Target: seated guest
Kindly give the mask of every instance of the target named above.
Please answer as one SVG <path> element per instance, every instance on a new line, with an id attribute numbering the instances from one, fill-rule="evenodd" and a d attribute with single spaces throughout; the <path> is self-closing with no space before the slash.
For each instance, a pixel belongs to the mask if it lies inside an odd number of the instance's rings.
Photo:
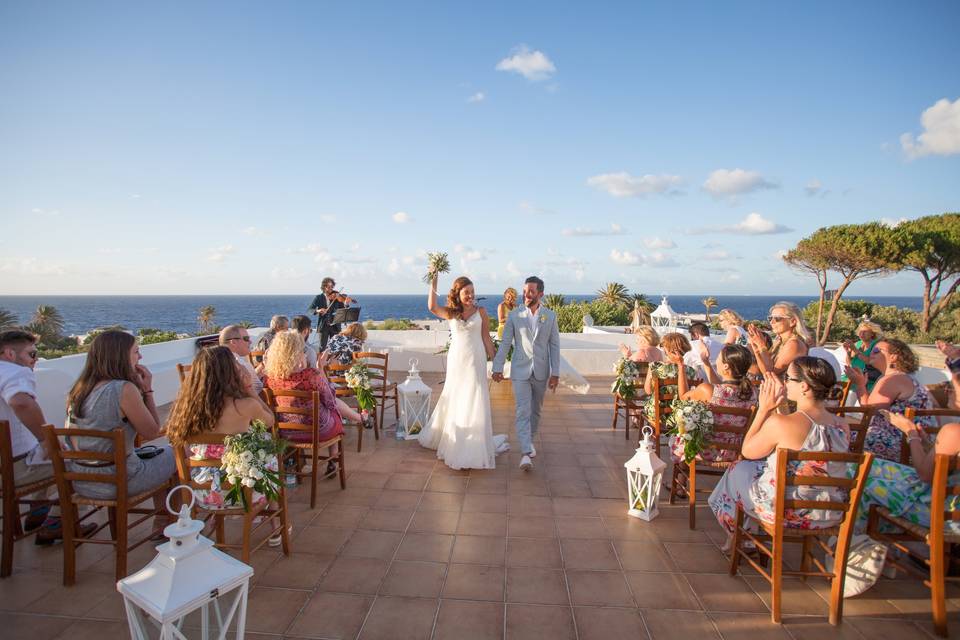
<path id="1" fill-rule="evenodd" d="M 748 346 L 749 336 L 744 320 L 737 312 L 730 309 L 723 309 L 716 316 L 720 324 L 721 328 L 727 332 L 724 341 L 725 344 L 739 344 L 743 346 Z"/>
<path id="2" fill-rule="evenodd" d="M 706 353 L 710 362 L 714 362 L 718 356 L 721 349 L 724 343 L 713 339 L 710 335 L 709 327 L 705 323 L 699 322 L 695 322 L 690 325 L 689 331 L 690 333 L 691 351 L 685 355 L 684 362 L 695 369 L 700 369 L 702 365 L 701 353 Z M 706 372 L 703 371 L 702 379 L 706 377 Z"/>
<path id="3" fill-rule="evenodd" d="M 871 467 L 860 502 L 856 527 L 859 532 L 865 529 L 871 505 L 876 504 L 887 508 L 892 514 L 924 527 L 929 527 L 931 508 L 931 482 L 933 478 L 935 457 L 938 453 L 953 456 L 960 454 L 960 423 L 945 424 L 940 430 L 933 447 L 928 449 L 923 445 L 926 439 L 922 430 L 918 425 L 901 414 L 883 411 L 885 421 L 906 436 L 911 455 L 912 465 L 904 465 L 894 461 L 875 458 Z M 935 507 L 951 511 L 960 509 L 960 501 L 957 496 L 948 495 L 946 504 Z M 947 520 L 945 524 L 946 533 L 960 534 L 960 521 Z M 955 474 L 947 482 L 951 485 L 956 484 L 958 479 Z"/>
<path id="4" fill-rule="evenodd" d="M 497 309 L 498 324 L 497 333 L 498 339 L 502 339 L 503 330 L 504 330 L 509 313 L 515 309 L 517 305 L 518 293 L 513 287 L 509 287 L 504 291 L 502 301 L 498 304 Z"/>
<path id="5" fill-rule="evenodd" d="M 307 367 L 312 368 L 316 368 L 317 364 L 317 353 L 315 349 L 308 344 L 308 341 L 312 330 L 311 319 L 304 315 L 297 315 L 292 320 L 292 330 L 297 332 L 302 338 L 304 342 L 304 354 L 306 359 Z"/>
<path id="6" fill-rule="evenodd" d="M 9 423 L 13 462 L 13 476 L 15 486 L 22 486 L 53 477 L 53 469 L 46 452 L 43 439 L 42 426 L 46 422 L 41 408 L 37 401 L 36 376 L 33 369 L 37 361 L 37 337 L 30 333 L 19 330 L 0 331 L 0 419 Z M 41 545 L 62 537 L 59 517 L 46 505 L 40 503 L 46 498 L 42 491 L 27 497 L 35 501 L 23 524 L 24 531 L 32 531 L 40 527 L 45 527 L 37 535 Z M 95 526 L 86 524 L 85 530 L 88 534 Z"/>
<path id="7" fill-rule="evenodd" d="M 287 317 L 282 315 L 275 315 L 271 318 L 269 330 L 259 337 L 255 350 L 265 352 L 269 349 L 270 345 L 274 338 L 279 332 L 286 331 L 289 327 L 289 321 Z"/>
<path id="8" fill-rule="evenodd" d="M 704 353 L 702 364 L 704 368 L 714 375 L 710 376 L 710 380 L 719 380 L 715 383 L 704 382 L 690 390 L 685 373 L 681 369 L 678 380 L 678 393 L 683 400 L 695 400 L 719 406 L 742 408 L 749 408 L 757 404 L 757 389 L 746 375 L 754 359 L 747 348 L 736 344 L 724 345 L 716 360 L 716 372 Z M 736 460 L 738 453 L 732 450 L 706 449 L 697 458 L 707 462 Z M 741 427 L 745 426 L 746 419 L 738 416 L 722 414 L 715 416 L 715 425 Z M 737 441 L 737 434 L 720 432 L 713 437 L 718 441 L 732 443 Z M 683 459 L 683 441 L 679 439 L 674 443 L 673 454 L 675 462 Z"/>
<path id="9" fill-rule="evenodd" d="M 795 304 L 788 302 L 779 302 L 771 307 L 768 319 L 775 335 L 772 348 L 767 350 L 761 330 L 755 325 L 751 325 L 748 331 L 750 335 L 750 344 L 761 371 L 765 373 L 770 372 L 782 377 L 789 365 L 794 359 L 808 354 L 808 344 L 811 340 L 811 335 L 804 323 L 799 308 Z"/>
<path id="10" fill-rule="evenodd" d="M 240 325 L 228 325 L 222 329 L 219 335 L 219 344 L 228 348 L 234 355 L 237 363 L 241 366 L 248 377 L 252 386 L 254 394 L 258 396 L 263 388 L 263 384 L 249 358 L 251 340 L 247 329 Z"/>
<path id="11" fill-rule="evenodd" d="M 824 405 L 829 393 L 836 383 L 836 376 L 829 364 L 818 358 L 798 357 L 787 368 L 786 384 L 777 376 L 768 372 L 761 387 L 757 414 L 743 440 L 742 454 L 745 459 L 736 463 L 725 472 L 708 501 L 719 522 L 729 533 L 724 549 L 729 552 L 736 519 L 736 507 L 740 505 L 748 518 L 770 524 L 775 521 L 776 467 L 778 449 L 817 452 L 848 452 L 850 432 L 841 419 L 827 411 Z M 804 509 L 788 509 L 785 513 L 785 526 L 801 528 L 822 528 L 836 526 L 840 514 L 832 511 Z M 792 500 L 844 500 L 839 487 L 803 485 L 788 487 L 786 498 Z M 790 465 L 797 474 L 846 478 L 846 464 L 792 461 Z M 778 414 L 777 410 L 785 397 L 796 402 L 799 410 L 789 415 Z"/>
<path id="12" fill-rule="evenodd" d="M 944 404 L 945 408 L 957 409 L 960 410 L 960 346 L 954 345 L 938 340 L 935 344 L 945 357 L 945 365 L 950 375 L 950 380 L 943 385 L 946 387 L 946 401 Z"/>
<path id="13" fill-rule="evenodd" d="M 850 366 L 866 374 L 866 386 L 868 391 L 872 390 L 875 384 L 882 374 L 874 367 L 868 364 L 870 355 L 882 336 L 882 330 L 880 326 L 868 320 L 862 320 L 855 330 L 858 340 L 854 342 L 848 339 L 842 343 L 850 361 Z"/>
<path id="14" fill-rule="evenodd" d="M 653 393 L 653 376 L 663 379 L 678 377 L 679 371 L 683 367 L 688 381 L 699 380 L 697 370 L 688 365 L 678 366 L 678 360 L 682 363 L 686 354 L 690 352 L 692 348 L 688 338 L 680 333 L 668 333 L 661 338 L 660 346 L 664 356 L 660 362 L 663 366 L 658 367 L 650 366 L 644 384 L 644 391 L 648 394 Z"/>
<path id="15" fill-rule="evenodd" d="M 664 354 L 657 346 L 660 342 L 659 334 L 650 326 L 644 325 L 640 325 L 633 332 L 636 338 L 637 348 L 633 351 L 623 343 L 619 347 L 623 356 L 635 362 L 644 363 L 660 361 L 664 358 Z"/>
<path id="16" fill-rule="evenodd" d="M 348 365 L 353 362 L 354 354 L 363 351 L 363 344 L 367 337 L 367 331 L 363 325 L 357 321 L 349 324 L 338 334 L 331 338 L 327 345 L 327 349 L 331 358 L 344 365 Z"/>
<path id="17" fill-rule="evenodd" d="M 757 387 L 763 381 L 764 377 L 763 373 L 760 368 L 757 360 L 755 356 L 755 352 L 751 347 L 753 346 L 748 344 L 748 348 L 751 348 L 752 362 L 748 373 L 748 377 Z M 768 351 L 772 348 L 773 340 L 770 334 L 765 331 L 758 331 L 758 338 L 764 346 L 763 348 Z"/>
<path id="18" fill-rule="evenodd" d="M 96 336 L 91 343 L 81 374 L 69 392 L 67 399 L 67 427 L 109 431 L 121 426 L 125 433 L 127 489 L 128 495 L 139 494 L 167 483 L 176 471 L 174 457 L 167 446 L 162 447 L 162 454 L 143 460 L 135 453 L 135 439 L 139 434 L 145 442 L 160 437 L 160 424 L 154 401 L 151 372 L 139 363 L 141 357 L 138 343 L 134 337 L 124 331 L 108 330 Z M 116 497 L 116 487 L 112 484 L 77 481 L 74 486 L 79 494 L 93 499 L 112 499 Z M 70 439 L 77 450 L 112 453 L 112 443 L 101 438 L 75 437 Z M 114 466 L 87 466 L 67 460 L 66 464 L 69 471 L 91 474 L 115 474 Z M 155 498 L 155 506 L 165 513 L 164 498 L 159 496 Z"/>
<path id="19" fill-rule="evenodd" d="M 318 409 L 320 424 L 319 440 L 327 440 L 343 433 L 342 419 L 346 419 L 372 428 L 372 416 L 366 412 L 358 413 L 344 402 L 336 397 L 334 389 L 323 372 L 328 351 L 319 357 L 319 368 L 307 368 L 303 349 L 303 341 L 299 334 L 292 332 L 277 333 L 265 369 L 267 375 L 266 386 L 272 390 L 318 391 L 321 405 Z M 309 407 L 309 402 L 297 398 L 277 397 L 279 419 L 285 422 L 308 424 L 311 419 L 307 416 L 283 412 L 283 406 Z M 328 462 L 327 473 L 332 474 L 336 469 L 335 461 Z"/>
<path id="20" fill-rule="evenodd" d="M 892 413 L 903 413 L 906 408 L 923 409 L 933 408 L 934 404 L 930 392 L 913 375 L 919 368 L 918 359 L 908 345 L 898 339 L 886 338 L 877 343 L 868 359 L 868 363 L 880 371 L 881 375 L 871 391 L 867 391 L 865 373 L 851 367 L 846 367 L 846 372 L 856 391 L 860 405 L 878 408 L 889 408 Z M 872 452 L 879 458 L 895 461 L 900 461 L 902 439 L 900 431 L 881 413 L 872 418 L 865 440 L 865 450 Z M 936 419 L 930 415 L 917 419 L 921 425 L 931 427 L 936 426 Z"/>

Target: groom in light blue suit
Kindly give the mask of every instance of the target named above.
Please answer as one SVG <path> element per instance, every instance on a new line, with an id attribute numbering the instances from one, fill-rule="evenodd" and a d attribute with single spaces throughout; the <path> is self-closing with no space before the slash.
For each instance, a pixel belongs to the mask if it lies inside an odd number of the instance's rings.
<path id="1" fill-rule="evenodd" d="M 510 313 L 505 324 L 502 341 L 493 362 L 493 380 L 499 382 L 503 380 L 503 369 L 509 349 L 514 346 L 510 373 L 516 404 L 516 430 L 523 456 L 520 465 L 521 470 L 532 469 L 532 458 L 537 455 L 532 439 L 538 430 L 544 396 L 547 388 L 555 392 L 559 381 L 560 359 L 559 332 L 555 312 L 540 305 L 544 292 L 544 282 L 535 275 L 526 279 L 523 291 L 524 307 Z"/>

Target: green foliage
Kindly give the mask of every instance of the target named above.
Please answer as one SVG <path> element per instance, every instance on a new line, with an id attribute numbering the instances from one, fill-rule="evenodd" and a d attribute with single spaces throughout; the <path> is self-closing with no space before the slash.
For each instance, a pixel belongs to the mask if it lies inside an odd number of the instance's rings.
<path id="1" fill-rule="evenodd" d="M 606 286 L 596 292 L 597 296 L 596 300 L 601 300 L 613 304 L 617 304 L 625 306 L 632 305 L 632 300 L 630 296 L 628 288 L 623 284 L 615 282 L 606 283 Z"/>
<path id="2" fill-rule="evenodd" d="M 594 320 L 594 324 L 598 326 L 624 326 L 630 324 L 629 314 L 631 309 L 627 306 L 598 299 L 588 303 L 587 307 L 590 314 Z"/>
<path id="3" fill-rule="evenodd" d="M 566 302 L 564 295 L 555 293 L 553 294 L 548 294 L 543 297 L 542 302 L 543 306 L 555 311 L 564 306 Z"/>
<path id="4" fill-rule="evenodd" d="M 715 307 L 718 306 L 718 302 L 716 298 L 712 296 L 708 296 L 701 300 L 701 302 L 704 306 L 706 310 L 705 318 L 708 323 L 710 320 L 710 310 Z"/>
<path id="5" fill-rule="evenodd" d="M 178 333 L 171 331 L 164 331 L 152 328 L 146 328 L 144 329 L 140 329 L 138 333 L 141 345 L 155 344 L 179 339 Z"/>
<path id="6" fill-rule="evenodd" d="M 245 320 L 236 323 L 237 325 L 246 329 L 250 329 L 255 327 L 254 323 L 250 321 Z"/>
<path id="7" fill-rule="evenodd" d="M 367 330 L 413 330 L 419 328 L 412 320 L 405 318 L 397 319 L 391 318 L 387 318 L 379 324 L 369 319 L 364 325 Z"/>
<path id="8" fill-rule="evenodd" d="M 214 325 L 214 319 L 216 315 L 216 310 L 214 306 L 210 305 L 201 306 L 197 320 L 199 329 L 197 335 L 208 335 L 214 333 L 220 329 Z"/>
<path id="9" fill-rule="evenodd" d="M 900 339 L 908 343 L 928 344 L 940 339 L 955 343 L 960 341 L 960 300 L 956 300 L 950 305 L 933 321 L 930 331 L 926 332 L 921 329 L 921 313 L 910 309 L 891 306 L 883 306 L 863 300 L 840 300 L 829 334 L 824 340 L 837 342 L 848 339 L 856 339 L 854 332 L 862 317 L 866 316 L 882 328 L 884 336 Z M 817 310 L 817 302 L 808 305 L 803 311 L 805 321 L 809 322 L 811 318 L 816 318 Z"/>
<path id="10" fill-rule="evenodd" d="M 16 315 L 5 309 L 0 308 L 0 331 L 4 331 L 14 329 L 18 327 L 19 321 Z"/>
<path id="11" fill-rule="evenodd" d="M 25 328 L 40 337 L 41 342 L 50 343 L 54 342 L 62 336 L 64 325 L 64 321 L 62 316 L 56 308 L 50 305 L 39 305 L 36 310 L 29 324 Z"/>
<path id="12" fill-rule="evenodd" d="M 649 300 L 645 294 L 641 293 L 632 293 L 630 296 L 630 306 L 632 307 L 638 305 L 643 310 L 647 312 L 651 312 L 655 309 L 655 305 Z"/>
<path id="13" fill-rule="evenodd" d="M 900 251 L 899 259 L 903 269 L 918 272 L 923 280 L 924 309 L 922 313 L 921 326 L 926 330 L 930 328 L 931 321 L 948 307 L 960 284 L 960 213 L 945 213 L 940 215 L 927 216 L 902 223 L 895 228 L 894 232 Z"/>
<path id="14" fill-rule="evenodd" d="M 557 317 L 559 331 L 562 333 L 581 333 L 583 328 L 583 317 L 588 309 L 587 305 L 583 303 L 572 303 L 563 306 L 555 310 Z"/>
<path id="15" fill-rule="evenodd" d="M 82 344 L 86 346 L 90 345 L 97 336 L 105 332 L 114 330 L 119 331 L 126 331 L 126 327 L 119 325 L 114 325 L 110 326 L 97 328 L 89 332 L 87 336 L 83 340 Z"/>
<path id="16" fill-rule="evenodd" d="M 490 316 L 492 317 L 488 317 L 488 331 L 495 332 L 499 329 L 499 322 L 496 317 Z"/>

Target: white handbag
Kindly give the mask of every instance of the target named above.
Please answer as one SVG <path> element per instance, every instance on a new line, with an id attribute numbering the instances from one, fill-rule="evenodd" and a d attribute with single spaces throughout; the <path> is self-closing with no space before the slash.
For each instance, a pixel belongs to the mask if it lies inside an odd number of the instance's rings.
<path id="1" fill-rule="evenodd" d="M 847 563 L 843 597 L 848 598 L 858 595 L 866 591 L 876 583 L 883 571 L 888 547 L 865 534 L 859 534 L 852 537 L 849 549 Z M 825 565 L 829 572 L 833 570 L 833 557 L 827 557 Z"/>

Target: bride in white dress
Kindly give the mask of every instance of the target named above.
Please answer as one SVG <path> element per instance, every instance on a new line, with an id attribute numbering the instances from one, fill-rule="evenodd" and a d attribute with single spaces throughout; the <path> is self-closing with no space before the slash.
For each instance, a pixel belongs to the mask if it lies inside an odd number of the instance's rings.
<path id="1" fill-rule="evenodd" d="M 494 346 L 489 334 L 489 322 L 486 310 L 476 306 L 474 287 L 468 278 L 460 277 L 455 280 L 448 295 L 446 307 L 438 305 L 436 292 L 437 276 L 434 275 L 428 297 L 428 307 L 433 314 L 448 321 L 451 334 L 444 388 L 431 416 L 418 438 L 421 446 L 438 451 L 436 456 L 453 469 L 494 469 L 498 446 L 503 451 L 506 437 L 493 435 L 486 362 L 494 356 Z"/>

